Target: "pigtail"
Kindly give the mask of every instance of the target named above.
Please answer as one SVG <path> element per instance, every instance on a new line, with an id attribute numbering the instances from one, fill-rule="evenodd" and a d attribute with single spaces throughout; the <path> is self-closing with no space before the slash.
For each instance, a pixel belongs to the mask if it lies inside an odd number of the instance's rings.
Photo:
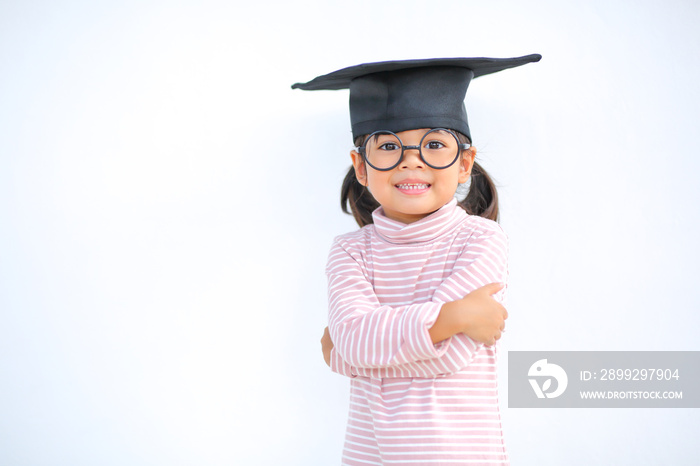
<path id="1" fill-rule="evenodd" d="M 360 227 L 373 223 L 372 213 L 379 205 L 367 188 L 360 183 L 356 177 L 354 167 L 351 166 L 346 175 L 343 181 L 341 189 L 341 207 L 344 213 L 352 215 Z"/>
<path id="2" fill-rule="evenodd" d="M 341 189 L 341 208 L 344 213 L 348 214 L 352 214 L 358 225 L 362 227 L 373 223 L 372 212 L 380 206 L 368 189 L 358 181 L 355 173 L 354 166 L 351 165 L 343 181 Z M 363 145 L 367 135 L 357 137 L 354 141 L 354 144 L 357 148 Z"/>
<path id="3" fill-rule="evenodd" d="M 469 191 L 467 195 L 459 204 L 468 214 L 480 216 L 494 221 L 498 221 L 499 211 L 497 190 L 495 184 L 492 179 L 484 169 L 478 163 L 474 162 L 471 174 L 471 182 Z"/>

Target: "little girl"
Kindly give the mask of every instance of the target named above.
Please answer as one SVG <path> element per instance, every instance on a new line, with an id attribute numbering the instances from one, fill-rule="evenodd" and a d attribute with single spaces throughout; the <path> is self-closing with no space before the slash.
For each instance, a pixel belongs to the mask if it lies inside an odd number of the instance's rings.
<path id="1" fill-rule="evenodd" d="M 309 90 L 349 88 L 352 130 L 357 148 L 351 152 L 352 166 L 343 184 L 341 197 L 344 212 L 349 207 L 361 229 L 335 238 L 326 267 L 329 286 L 329 325 L 322 340 L 324 355 L 332 370 L 351 378 L 350 410 L 343 456 L 344 465 L 508 464 L 508 457 L 504 445 L 498 403 L 495 344 L 503 332 L 507 313 L 502 305 L 507 277 L 507 238 L 497 223 L 498 208 L 495 186 L 476 162 L 463 99 L 472 78 L 540 60 L 539 54 L 510 59 L 464 58 L 380 62 L 346 68 L 292 87 Z M 459 185 L 471 181 L 468 195 L 460 202 L 454 197 Z"/>

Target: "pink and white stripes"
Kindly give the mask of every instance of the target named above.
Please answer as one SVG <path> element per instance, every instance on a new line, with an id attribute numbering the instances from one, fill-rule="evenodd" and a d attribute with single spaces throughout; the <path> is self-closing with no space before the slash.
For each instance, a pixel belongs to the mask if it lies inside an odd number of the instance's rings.
<path id="1" fill-rule="evenodd" d="M 443 303 L 457 299 L 486 284 L 496 282 L 505 283 L 507 278 L 507 239 L 498 224 L 480 217 L 468 216 L 453 200 L 441 209 L 418 222 L 407 225 L 385 218 L 380 207 L 374 214 L 374 224 L 336 238 L 330 253 L 327 268 L 329 288 L 329 330 L 335 346 L 331 354 L 331 369 L 352 378 L 350 407 L 343 461 L 346 465 L 473 464 L 507 464 L 498 408 L 495 348 L 484 347 L 462 333 L 434 346 L 428 333 Z M 503 300 L 504 290 L 494 297 Z"/>

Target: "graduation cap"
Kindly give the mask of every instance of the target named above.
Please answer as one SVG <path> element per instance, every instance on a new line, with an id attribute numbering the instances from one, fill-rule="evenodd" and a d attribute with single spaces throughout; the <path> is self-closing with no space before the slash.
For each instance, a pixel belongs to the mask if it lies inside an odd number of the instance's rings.
<path id="1" fill-rule="evenodd" d="M 370 63 L 349 67 L 318 77 L 308 82 L 292 84 L 292 89 L 313 90 L 327 90 L 350 89 L 350 112 L 353 138 L 380 130 L 397 132 L 422 128 L 447 128 L 461 132 L 471 140 L 464 100 L 469 83 L 474 78 L 541 60 L 541 54 L 512 58 L 450 58 L 389 61 Z"/>

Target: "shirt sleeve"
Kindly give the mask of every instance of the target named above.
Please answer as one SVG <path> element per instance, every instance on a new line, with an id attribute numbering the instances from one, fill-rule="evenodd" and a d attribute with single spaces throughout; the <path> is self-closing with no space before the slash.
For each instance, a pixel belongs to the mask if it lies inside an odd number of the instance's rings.
<path id="1" fill-rule="evenodd" d="M 502 230 L 495 223 L 493 228 L 472 235 L 466 243 L 455 265 L 453 273 L 436 289 L 431 300 L 423 303 L 394 307 L 382 305 L 375 294 L 371 281 L 362 267 L 362 257 L 345 249 L 337 240 L 332 247 L 327 270 L 329 291 L 329 329 L 334 348 L 331 354 L 331 368 L 338 373 L 351 377 L 359 375 L 373 377 L 432 377 L 456 372 L 467 366 L 482 346 L 464 334 L 459 334 L 436 345 L 432 343 L 428 331 L 434 323 L 443 304 L 463 297 L 475 289 L 492 282 L 505 282 L 507 275 L 507 240 Z M 505 289 L 493 297 L 502 302 Z"/>
<path id="2" fill-rule="evenodd" d="M 376 368 L 399 365 L 437 357 L 439 353 L 429 336 L 428 330 L 434 323 L 440 310 L 441 304 L 430 302 L 394 307 L 381 304 L 375 294 L 371 283 L 364 274 L 362 268 L 354 258 L 336 242 L 330 253 L 331 270 L 328 274 L 329 300 L 329 329 L 335 352 L 349 365 L 361 368 Z"/>

